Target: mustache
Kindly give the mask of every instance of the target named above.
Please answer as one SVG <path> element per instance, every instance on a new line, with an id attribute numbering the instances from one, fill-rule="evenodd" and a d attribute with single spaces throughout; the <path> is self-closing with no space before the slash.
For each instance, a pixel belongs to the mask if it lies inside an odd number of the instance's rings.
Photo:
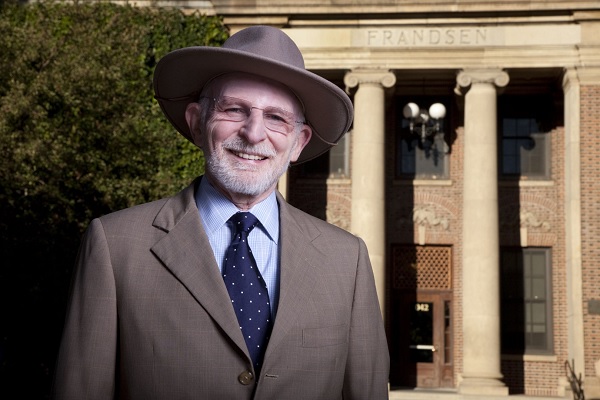
<path id="1" fill-rule="evenodd" d="M 222 148 L 225 150 L 244 153 L 255 155 L 265 158 L 271 158 L 276 157 L 277 153 L 273 146 L 268 143 L 261 143 L 254 145 L 248 143 L 243 139 L 237 136 L 235 136 L 225 140 L 222 144 Z"/>

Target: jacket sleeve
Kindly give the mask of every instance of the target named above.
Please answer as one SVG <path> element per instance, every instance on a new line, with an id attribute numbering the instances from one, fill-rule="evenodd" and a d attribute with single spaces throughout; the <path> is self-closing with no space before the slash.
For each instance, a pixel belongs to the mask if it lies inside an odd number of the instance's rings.
<path id="1" fill-rule="evenodd" d="M 368 399 L 373 400 L 388 399 L 389 355 L 387 341 L 375 285 L 373 273 L 366 246 L 363 240 L 359 239 L 359 251 L 349 339 L 349 352 L 344 381 L 343 396 L 344 400 L 361 400 Z"/>
<path id="2" fill-rule="evenodd" d="M 83 238 L 77 259 L 74 273 L 64 329 L 58 356 L 53 388 L 53 397 L 58 400 L 81 399 L 113 399 L 115 390 L 115 371 L 117 344 L 117 314 L 115 281 L 106 237 L 100 220 L 96 219 L 90 225 Z"/>

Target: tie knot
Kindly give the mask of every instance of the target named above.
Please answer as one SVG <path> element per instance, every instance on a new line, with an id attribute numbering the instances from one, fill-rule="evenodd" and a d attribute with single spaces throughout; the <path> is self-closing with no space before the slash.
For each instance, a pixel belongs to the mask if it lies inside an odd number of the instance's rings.
<path id="1" fill-rule="evenodd" d="M 252 213 L 248 212 L 238 212 L 232 216 L 229 220 L 233 223 L 235 233 L 241 233 L 243 232 L 248 233 L 258 224 L 258 220 Z"/>

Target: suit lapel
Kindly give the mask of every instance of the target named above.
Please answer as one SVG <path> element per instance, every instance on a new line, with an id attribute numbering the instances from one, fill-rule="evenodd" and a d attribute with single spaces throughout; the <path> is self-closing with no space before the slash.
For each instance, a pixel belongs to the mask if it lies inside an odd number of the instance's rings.
<path id="1" fill-rule="evenodd" d="M 168 201 L 157 215 L 154 222 L 155 227 L 168 233 L 152 247 L 152 251 L 184 286 L 188 289 L 191 294 L 241 349 L 247 352 L 245 343 L 239 328 L 236 315 L 230 303 L 230 298 L 221 276 L 209 242 L 201 222 L 194 198 L 194 185 L 192 185 Z"/>
<path id="2" fill-rule="evenodd" d="M 280 242 L 281 249 L 280 292 L 280 299 L 274 326 L 267 350 L 266 360 L 268 364 L 268 354 L 276 350 L 289 331 L 295 324 L 298 315 L 303 315 L 318 279 L 319 259 L 322 259 L 322 253 L 313 246 L 312 241 L 320 233 L 316 232 L 310 233 L 303 229 L 290 212 L 290 206 L 279 196 L 281 227 Z"/>
<path id="3" fill-rule="evenodd" d="M 173 274 L 189 291 L 198 302 L 240 349 L 249 357 L 246 345 L 240 330 L 236 315 L 230 304 L 230 299 L 217 265 L 209 242 L 201 222 L 194 198 L 194 184 L 167 201 L 156 217 L 153 226 L 166 232 L 165 236 L 150 249 Z M 295 323 L 298 315 L 303 315 L 318 279 L 319 260 L 323 257 L 322 253 L 313 246 L 312 241 L 319 235 L 319 231 L 303 229 L 290 211 L 290 206 L 278 194 L 278 201 L 280 205 L 281 245 L 280 297 L 275 323 L 267 350 L 266 361 L 268 363 L 268 354 L 276 350 Z"/>

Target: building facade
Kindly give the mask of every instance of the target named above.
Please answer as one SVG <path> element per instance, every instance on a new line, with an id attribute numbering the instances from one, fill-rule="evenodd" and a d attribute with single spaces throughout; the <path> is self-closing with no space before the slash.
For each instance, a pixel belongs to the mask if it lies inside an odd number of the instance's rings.
<path id="1" fill-rule="evenodd" d="M 353 100 L 356 114 L 352 130 L 344 140 L 327 154 L 291 170 L 279 187 L 292 204 L 361 236 L 368 245 L 389 340 L 391 357 L 390 391 L 397 398 L 406 389 L 420 388 L 460 395 L 501 396 L 516 394 L 551 397 L 571 397 L 566 363 L 583 378 L 586 398 L 600 398 L 600 247 L 595 243 L 600 237 L 600 144 L 600 5 L 599 1 L 529 0 L 350 0 L 218 0 L 157 2 L 223 16 L 232 33 L 248 25 L 265 24 L 280 27 L 295 40 L 304 55 L 307 68 L 344 88 Z M 447 113 L 424 129 L 422 121 L 408 119 L 403 112 L 407 103 L 418 103 L 419 113 L 440 102 Z"/>

